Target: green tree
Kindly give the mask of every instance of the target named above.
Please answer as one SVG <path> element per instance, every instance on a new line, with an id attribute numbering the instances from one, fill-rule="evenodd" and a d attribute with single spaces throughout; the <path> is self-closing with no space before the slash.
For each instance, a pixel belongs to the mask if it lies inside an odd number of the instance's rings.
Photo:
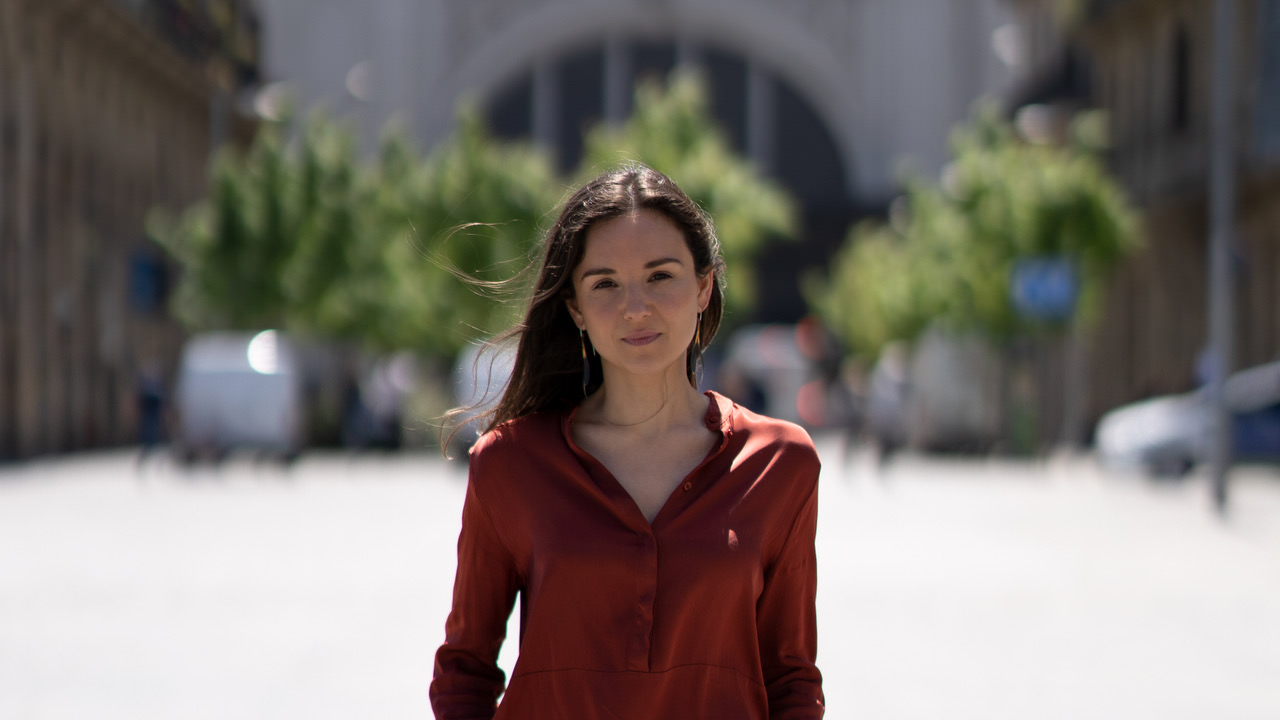
<path id="1" fill-rule="evenodd" d="M 376 351 L 409 349 L 440 358 L 450 358 L 463 344 L 507 327 L 522 308 L 519 279 L 532 264 L 541 233 L 569 185 L 556 177 L 550 158 L 529 145 L 493 139 L 474 110 L 460 112 L 456 132 L 424 158 L 400 132 L 387 132 L 374 159 L 361 165 L 351 128 L 314 113 L 294 140 L 286 141 L 283 131 L 288 121 L 266 125 L 245 154 L 221 153 L 211 170 L 210 195 L 178 216 L 156 210 L 148 222 L 153 235 L 182 264 L 183 272 L 173 305 L 174 312 L 191 330 L 281 328 L 297 334 L 339 340 Z M 707 114 L 704 89 L 696 78 L 680 77 L 667 90 L 654 84 L 638 90 L 635 115 L 621 128 L 591 130 L 582 176 L 625 161 L 643 161 L 671 175 L 715 218 L 730 269 L 728 309 L 745 315 L 754 301 L 750 261 L 764 241 L 794 234 L 795 213 L 789 197 L 734 154 Z"/>
<path id="2" fill-rule="evenodd" d="M 244 156 L 224 149 L 212 165 L 209 196 L 176 217 L 161 208 L 152 212 L 148 224 L 152 235 L 182 264 L 183 274 L 172 305 L 175 315 L 192 329 L 260 329 L 266 327 L 327 331 L 323 302 L 335 278 L 345 275 L 358 222 L 359 194 L 351 133 L 318 115 L 313 116 L 293 148 L 284 140 L 280 125 L 266 125 Z"/>
<path id="3" fill-rule="evenodd" d="M 911 340 L 935 322 L 954 330 L 978 332 L 1000 343 L 1020 334 L 1058 331 L 1062 324 L 1019 316 L 1010 299 L 1010 279 L 1015 264 L 1023 258 L 1054 257 L 1072 261 L 1082 287 L 1076 311 L 1086 324 L 1097 314 L 1101 285 L 1116 263 L 1139 244 L 1136 216 L 1118 185 L 1108 176 L 1086 131 L 1095 120 L 1085 115 L 1068 144 L 1035 144 L 1024 141 L 990 109 L 984 109 L 952 135 L 953 159 L 939 186 L 913 179 L 906 183 L 902 215 L 891 225 L 868 221 L 855 226 L 825 275 L 806 278 L 806 293 L 811 306 L 856 353 L 872 357 L 890 340 Z"/>
<path id="4" fill-rule="evenodd" d="M 415 316 L 403 320 L 412 333 L 432 337 L 433 344 L 455 350 L 470 339 L 490 335 L 510 325 L 523 309 L 519 280 L 532 263 L 546 224 L 566 188 L 555 175 L 550 156 L 527 144 L 497 141 L 489 134 L 477 113 L 466 109 L 459 114 L 457 130 L 453 137 L 430 155 L 415 182 L 407 185 L 400 207 L 410 221 L 413 234 L 409 241 L 396 243 L 396 263 L 417 266 L 422 275 L 403 274 L 401 292 Z"/>
<path id="5" fill-rule="evenodd" d="M 714 220 L 728 268 L 726 306 L 728 322 L 748 316 L 756 301 L 754 259 L 766 242 L 795 237 L 797 222 L 796 206 L 790 195 L 735 152 L 709 112 L 705 82 L 697 73 L 673 73 L 667 85 L 654 82 L 642 83 L 636 91 L 633 115 L 618 128 L 602 124 L 590 130 L 585 141 L 584 160 L 576 176 L 584 180 L 607 168 L 626 162 L 641 162 L 673 178 Z"/>
<path id="6" fill-rule="evenodd" d="M 538 236 L 538 223 L 559 197 L 549 159 L 525 146 L 494 142 L 473 114 L 462 114 L 457 133 L 424 160 L 400 132 L 388 132 L 374 161 L 360 168 L 351 130 L 317 113 L 292 145 L 284 142 L 281 125 L 267 125 L 244 156 L 222 153 L 211 171 L 211 194 L 178 217 L 157 210 L 150 219 L 151 234 L 179 260 L 184 272 L 173 304 L 176 315 L 192 330 L 282 328 L 298 334 L 341 340 L 375 350 L 412 349 L 447 358 L 472 336 L 492 332 L 509 320 L 513 307 L 473 291 L 481 284 L 459 282 L 456 274 L 487 282 L 504 279 L 525 267 Z"/>

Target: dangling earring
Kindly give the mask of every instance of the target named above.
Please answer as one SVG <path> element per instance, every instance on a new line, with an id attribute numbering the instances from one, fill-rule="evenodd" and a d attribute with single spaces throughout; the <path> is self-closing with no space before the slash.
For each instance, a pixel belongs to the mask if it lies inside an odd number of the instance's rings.
<path id="1" fill-rule="evenodd" d="M 687 373 L 691 383 L 697 386 L 696 377 L 696 372 L 701 360 L 701 345 L 700 341 L 701 321 L 702 314 L 700 311 L 697 316 L 695 336 L 692 346 L 688 354 Z"/>
<path id="2" fill-rule="evenodd" d="M 580 327 L 580 335 L 582 358 L 582 385 L 584 398 L 587 396 L 590 379 L 590 362 L 586 342 L 585 330 Z"/>

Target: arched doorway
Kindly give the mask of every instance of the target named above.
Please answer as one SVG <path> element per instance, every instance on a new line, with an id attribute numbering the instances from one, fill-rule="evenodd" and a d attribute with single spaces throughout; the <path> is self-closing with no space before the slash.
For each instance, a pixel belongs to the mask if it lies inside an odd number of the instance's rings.
<path id="1" fill-rule="evenodd" d="M 498 136 L 510 139 L 536 139 L 551 150 L 561 170 L 572 169 L 581 160 L 583 132 L 603 120 L 625 118 L 631 111 L 633 86 L 647 77 L 665 78 L 679 64 L 697 65 L 707 79 L 711 111 L 736 151 L 750 158 L 795 196 L 801 213 L 801 225 L 796 243 L 772 245 L 759 261 L 760 303 L 752 320 L 762 322 L 793 322 L 806 313 L 798 282 L 806 270 L 824 265 L 843 239 L 847 227 L 856 212 L 840 146 L 816 110 L 782 74 L 729 48 L 639 35 L 572 46 L 515 75 L 481 102 L 490 126 Z"/>

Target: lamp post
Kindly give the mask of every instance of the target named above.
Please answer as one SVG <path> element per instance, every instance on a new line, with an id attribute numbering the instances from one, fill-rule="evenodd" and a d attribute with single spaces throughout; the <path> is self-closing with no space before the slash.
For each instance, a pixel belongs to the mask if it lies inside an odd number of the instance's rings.
<path id="1" fill-rule="evenodd" d="M 1232 366 L 1233 328 L 1231 249 L 1235 231 L 1235 190 L 1234 36 L 1236 28 L 1236 0 L 1215 0 L 1213 20 L 1212 99 L 1210 134 L 1210 217 L 1208 298 L 1209 340 L 1209 384 L 1213 418 L 1209 457 L 1212 495 L 1215 507 L 1220 514 L 1226 513 L 1228 497 L 1228 477 L 1231 464 L 1230 415 L 1226 406 L 1225 381 Z"/>

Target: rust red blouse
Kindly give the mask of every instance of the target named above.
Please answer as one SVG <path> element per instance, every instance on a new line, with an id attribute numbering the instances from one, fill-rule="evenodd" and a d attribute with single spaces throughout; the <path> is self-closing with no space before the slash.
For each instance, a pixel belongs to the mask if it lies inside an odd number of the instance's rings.
<path id="1" fill-rule="evenodd" d="M 446 642 L 437 652 L 430 697 L 437 718 L 701 720 L 822 717 L 821 676 L 816 666 L 815 540 L 819 462 L 809 435 L 793 424 L 756 415 L 713 392 L 705 422 L 722 437 L 713 450 L 670 496 L 651 524 L 606 467 L 572 442 L 570 414 L 536 414 L 512 421 L 483 436 L 473 450 L 460 539 L 452 611 L 446 623 Z M 519 656 L 499 707 L 505 676 L 495 662 L 517 594 L 522 598 Z"/>

